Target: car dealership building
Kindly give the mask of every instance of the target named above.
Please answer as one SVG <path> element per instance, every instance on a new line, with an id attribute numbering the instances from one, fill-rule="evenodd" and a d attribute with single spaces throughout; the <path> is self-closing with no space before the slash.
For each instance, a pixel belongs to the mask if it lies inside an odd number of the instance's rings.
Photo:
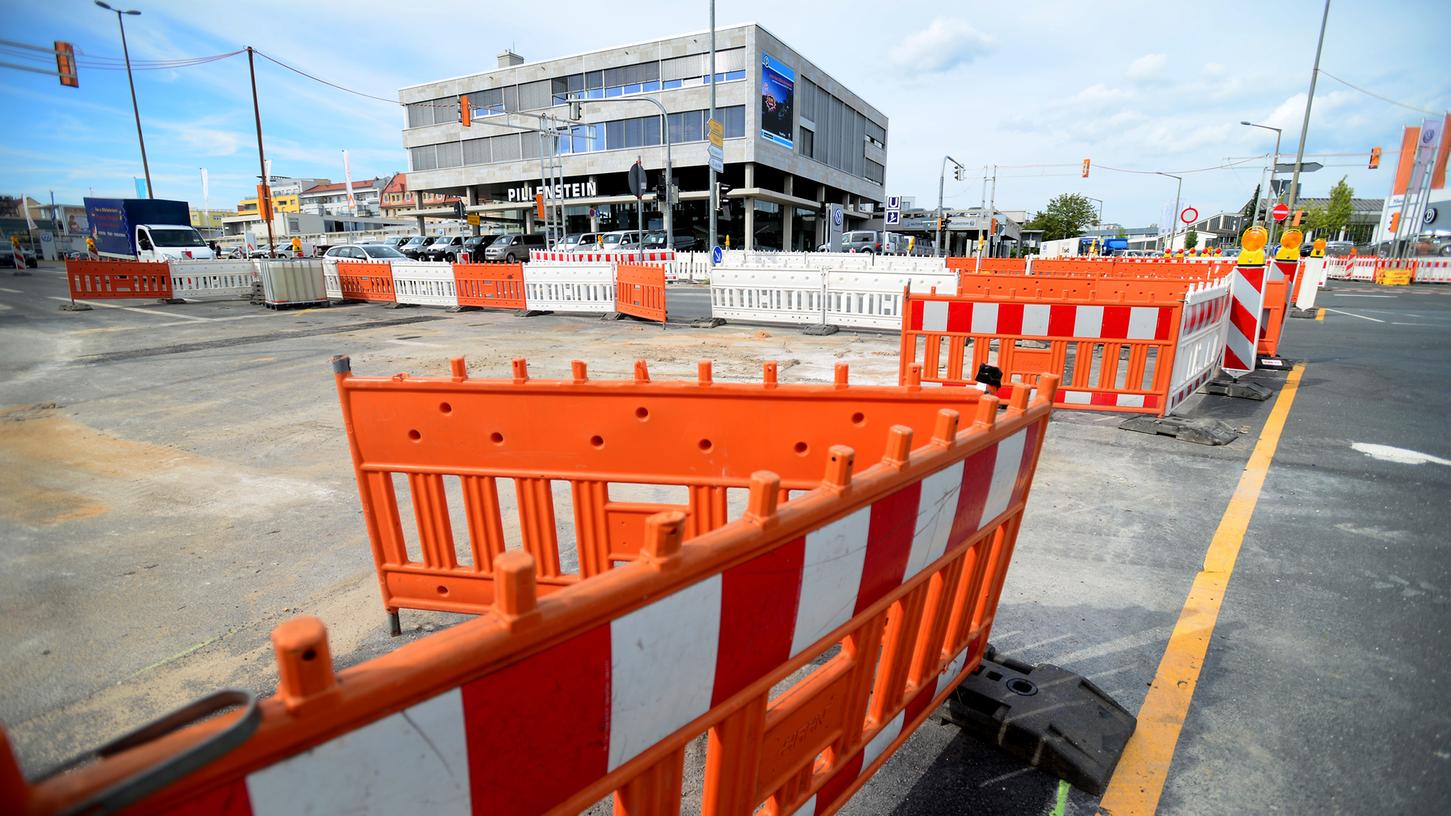
<path id="1" fill-rule="evenodd" d="M 678 196 L 673 213 L 673 233 L 705 247 L 708 214 L 709 31 L 530 63 L 508 50 L 499 55 L 496 70 L 400 89 L 407 116 L 402 140 L 410 155 L 409 190 L 463 196 L 468 212 L 503 231 L 536 231 L 536 194 L 562 204 L 569 232 L 636 228 L 636 203 L 628 184 L 628 172 L 637 159 L 646 171 L 645 228 L 662 228 L 664 220 L 654 193 L 667 159 L 656 98 L 667 110 L 670 150 Z M 731 188 L 721 203 L 720 242 L 744 248 L 813 249 L 827 238 L 830 205 L 841 205 L 844 230 L 852 229 L 881 208 L 887 148 L 887 117 L 757 24 L 716 29 L 716 117 L 724 129 L 724 169 L 717 179 Z M 411 215 L 448 218 L 452 212 L 419 199 Z M 461 124 L 460 97 L 467 97 L 472 124 Z M 578 119 L 571 120 L 571 101 L 579 101 Z"/>

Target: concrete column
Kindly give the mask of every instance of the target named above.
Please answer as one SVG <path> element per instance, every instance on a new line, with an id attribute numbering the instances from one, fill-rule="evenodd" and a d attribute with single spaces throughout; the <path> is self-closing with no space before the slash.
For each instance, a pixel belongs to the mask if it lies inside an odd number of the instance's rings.
<path id="1" fill-rule="evenodd" d="M 754 197 L 743 199 L 744 221 L 743 249 L 748 250 L 754 249 Z M 754 163 L 744 163 L 744 188 L 751 188 L 755 187 L 754 170 Z"/>
<path id="2" fill-rule="evenodd" d="M 419 234 L 426 234 L 426 228 L 425 219 L 421 214 L 416 217 L 417 225 L 417 230 Z M 421 210 L 423 197 L 422 192 L 414 192 L 415 206 L 415 210 Z"/>
<path id="3" fill-rule="evenodd" d="M 782 251 L 788 251 L 792 250 L 793 232 L 793 225 L 794 205 L 783 205 L 781 209 L 781 215 L 783 220 L 782 229 Z M 782 191 L 789 195 L 793 195 L 794 185 L 794 176 L 788 173 L 785 177 Z"/>
<path id="4" fill-rule="evenodd" d="M 478 204 L 477 188 L 471 186 L 465 187 L 465 196 L 466 204 L 471 207 Z M 477 236 L 481 234 L 481 225 L 471 227 L 471 234 Z"/>

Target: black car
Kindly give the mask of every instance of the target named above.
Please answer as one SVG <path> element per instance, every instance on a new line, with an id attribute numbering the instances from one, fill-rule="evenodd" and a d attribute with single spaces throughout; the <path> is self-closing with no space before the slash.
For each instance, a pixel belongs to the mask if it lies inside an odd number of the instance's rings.
<path id="1" fill-rule="evenodd" d="M 662 250 L 667 248 L 667 242 L 666 233 L 662 230 L 647 232 L 644 244 L 645 250 Z M 680 251 L 695 251 L 700 243 L 694 235 L 686 234 L 675 234 L 673 238 L 673 249 Z"/>
<path id="2" fill-rule="evenodd" d="M 486 249 L 496 236 L 491 235 L 467 236 L 463 242 L 462 248 L 464 261 L 472 263 L 484 263 Z"/>

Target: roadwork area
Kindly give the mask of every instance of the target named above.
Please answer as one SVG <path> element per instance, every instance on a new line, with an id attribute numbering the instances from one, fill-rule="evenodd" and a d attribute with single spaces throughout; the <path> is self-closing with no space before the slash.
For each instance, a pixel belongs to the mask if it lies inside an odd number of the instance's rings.
<path id="1" fill-rule="evenodd" d="M 404 636 L 389 638 L 328 358 L 346 353 L 357 375 L 446 375 L 449 357 L 464 356 L 475 377 L 508 377 L 511 359 L 526 357 L 533 377 L 566 378 L 571 360 L 586 360 L 592 378 L 628 378 L 642 358 L 655 379 L 695 379 L 697 360 L 712 359 L 716 380 L 759 379 L 763 362 L 777 361 L 782 382 L 831 382 L 834 364 L 848 363 L 854 383 L 895 384 L 899 339 L 889 332 L 807 336 L 790 328 L 731 325 L 708 329 L 563 315 L 534 316 L 359 304 L 275 312 L 240 301 L 174 305 L 125 300 L 67 313 L 63 270 L 50 266 L 0 281 L 0 560 L 0 716 L 30 776 L 216 688 L 235 687 L 267 694 L 276 684 L 269 631 L 289 616 L 316 615 L 327 624 L 336 665 L 349 666 L 465 617 L 403 610 Z M 1084 675 L 1136 713 L 1158 683 L 1186 684 L 1175 740 L 1126 757 L 1116 786 L 1157 762 L 1167 768 L 1158 805 L 1163 813 L 1248 813 L 1282 802 L 1293 812 L 1428 811 L 1451 796 L 1451 723 L 1443 645 L 1451 630 L 1451 434 L 1447 433 L 1451 287 L 1334 283 L 1321 293 L 1322 319 L 1289 321 L 1281 349 L 1298 369 L 1250 375 L 1277 395 L 1266 402 L 1194 396 L 1189 414 L 1224 421 L 1241 433 L 1231 445 L 1208 447 L 1118 429 L 1124 415 L 1059 410 L 1051 423 L 991 639 L 998 652 L 1029 663 L 1053 663 Z M 936 718 L 929 720 L 848 805 L 847 814 L 1048 813 L 1094 813 L 1100 800 L 980 744 Z M 1228 587 L 1208 614 L 1184 617 L 1186 600 L 1225 524 L 1268 426 L 1275 443 L 1228 564 Z M 1190 677 L 1175 676 L 1171 634 L 1188 625 L 1208 642 Z M 707 302 L 703 287 L 671 287 L 671 309 L 684 317 Z"/>

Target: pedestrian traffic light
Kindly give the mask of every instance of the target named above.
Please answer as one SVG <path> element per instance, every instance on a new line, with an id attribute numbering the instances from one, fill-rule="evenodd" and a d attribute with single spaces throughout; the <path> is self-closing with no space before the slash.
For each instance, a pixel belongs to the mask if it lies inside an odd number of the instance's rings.
<path id="1" fill-rule="evenodd" d="M 454 202 L 454 209 L 455 217 L 461 220 L 466 217 L 466 212 L 464 200 L 458 200 Z"/>
<path id="2" fill-rule="evenodd" d="M 1372 147 L 1369 160 L 1368 169 L 1377 169 L 1380 164 L 1382 151 L 1382 147 Z"/>
<path id="3" fill-rule="evenodd" d="M 78 77 L 73 45 L 63 41 L 54 41 L 54 50 L 56 55 L 57 71 L 61 85 L 68 87 L 78 87 Z"/>
<path id="4" fill-rule="evenodd" d="M 1081 177 L 1088 178 L 1090 173 L 1090 166 L 1091 162 L 1089 158 L 1082 159 Z"/>
<path id="5" fill-rule="evenodd" d="M 460 121 L 463 127 L 471 127 L 471 108 L 469 96 L 465 94 L 459 96 L 460 112 Z"/>

